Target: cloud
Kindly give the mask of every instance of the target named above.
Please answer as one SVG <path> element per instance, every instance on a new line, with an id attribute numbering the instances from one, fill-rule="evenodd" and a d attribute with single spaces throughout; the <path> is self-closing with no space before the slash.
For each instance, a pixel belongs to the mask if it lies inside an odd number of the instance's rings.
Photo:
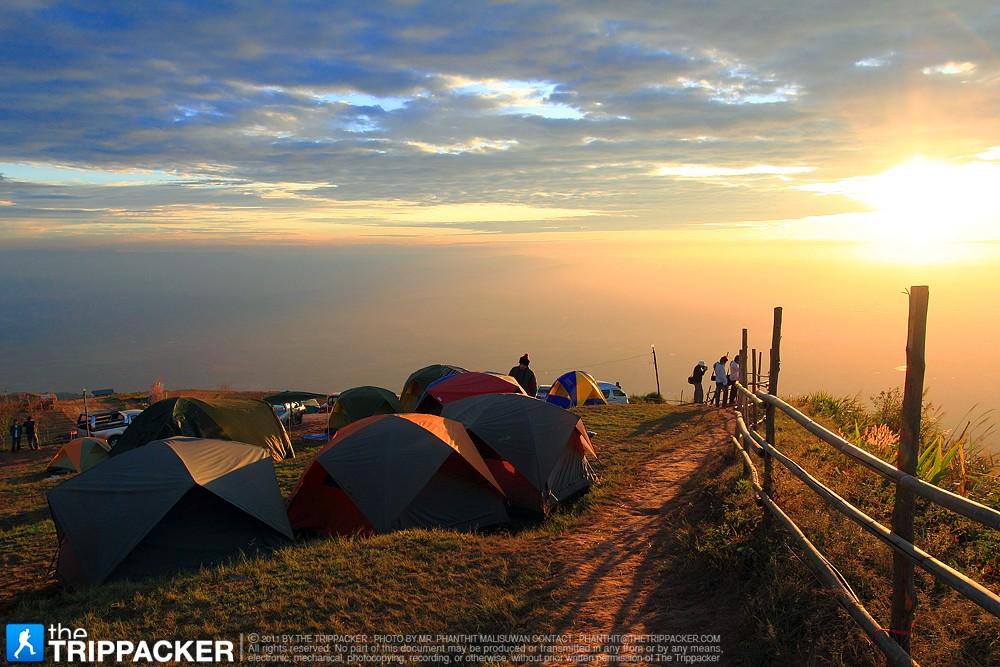
<path id="1" fill-rule="evenodd" d="M 47 229 L 118 230 L 124 217 L 137 221 L 146 215 L 196 229 L 200 215 L 217 206 L 213 230 L 270 213 L 313 221 L 353 202 L 365 203 L 372 215 L 341 220 L 343 224 L 395 227 L 393 201 L 422 206 L 497 206 L 513 218 L 487 221 L 492 229 L 526 230 L 535 222 L 516 215 L 524 207 L 591 211 L 596 214 L 559 220 L 588 229 L 652 228 L 746 219 L 746 211 L 773 218 L 844 213 L 851 205 L 792 185 L 841 180 L 903 162 L 909 146 L 932 144 L 942 156 L 992 155 L 1000 96 L 998 62 L 987 45 L 1000 43 L 1000 15 L 981 4 L 912 2 L 904 13 L 872 5 L 831 5 L 806 9 L 762 3 L 731 3 L 706 9 L 699 4 L 623 3 L 336 3 L 246 2 L 237 8 L 181 0 L 169 3 L 4 3 L 0 9 L 0 158 L 2 218 L 25 234 Z"/>
<path id="2" fill-rule="evenodd" d="M 757 164 L 740 167 L 734 167 L 711 165 L 680 164 L 678 165 L 665 165 L 658 167 L 654 173 L 660 176 L 667 176 L 680 178 L 701 179 L 728 178 L 751 176 L 774 176 L 785 177 L 814 171 L 815 167 L 805 166 L 779 166 L 763 164 Z"/>
<path id="3" fill-rule="evenodd" d="M 949 61 L 935 66 L 925 67 L 921 70 L 924 75 L 943 75 L 948 76 L 973 73 L 977 67 L 975 63 L 966 61 L 962 62 Z"/>

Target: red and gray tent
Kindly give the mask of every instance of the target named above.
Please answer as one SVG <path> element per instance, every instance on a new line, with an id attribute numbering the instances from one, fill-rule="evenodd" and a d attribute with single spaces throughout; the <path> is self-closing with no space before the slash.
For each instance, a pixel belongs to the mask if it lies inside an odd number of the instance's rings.
<path id="1" fill-rule="evenodd" d="M 524 391 L 515 379 L 507 375 L 479 372 L 467 372 L 444 377 L 430 384 L 425 391 L 418 404 L 417 411 L 430 414 L 441 414 L 441 408 L 446 404 L 472 396 L 488 394 L 517 394 L 524 395 Z"/>
<path id="2" fill-rule="evenodd" d="M 438 416 L 409 413 L 369 417 L 340 429 L 327 447 L 319 452 L 300 478 L 289 502 L 288 513 L 294 529 L 323 535 L 384 533 L 411 527 L 440 527 L 459 530 L 473 530 L 508 522 L 503 494 L 462 424 Z"/>
<path id="3" fill-rule="evenodd" d="M 587 456 L 596 458 L 595 451 L 581 419 L 572 413 L 549 403 L 525 396 L 510 394 L 494 394 L 467 398 L 444 406 L 443 416 L 461 422 L 472 436 L 488 467 L 504 491 L 512 507 L 546 515 L 557 502 L 566 500 L 584 491 L 592 484 L 593 476 L 587 462 Z"/>
<path id="4" fill-rule="evenodd" d="M 155 441 L 111 459 L 49 490 L 48 501 L 59 539 L 57 574 L 65 581 L 76 584 L 97 584 L 107 580 L 157 575 L 218 563 L 242 553 L 249 554 L 286 544 L 293 538 L 269 453 L 261 447 L 229 441 L 179 437 Z"/>
<path id="5" fill-rule="evenodd" d="M 400 394 L 399 398 L 402 408 L 401 412 L 414 412 L 428 385 L 444 377 L 468 372 L 463 367 L 447 364 L 433 364 L 414 371 L 407 379 Z"/>

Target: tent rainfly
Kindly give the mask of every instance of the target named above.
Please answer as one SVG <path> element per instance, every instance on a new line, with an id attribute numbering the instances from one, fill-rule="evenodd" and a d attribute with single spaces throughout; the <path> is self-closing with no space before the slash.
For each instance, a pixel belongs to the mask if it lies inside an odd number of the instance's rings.
<path id="1" fill-rule="evenodd" d="M 414 412 L 428 385 L 435 381 L 447 376 L 468 372 L 463 368 L 453 365 L 435 364 L 414 371 L 407 379 L 400 395 L 400 402 L 404 412 Z"/>
<path id="2" fill-rule="evenodd" d="M 335 433 L 338 429 L 361 419 L 375 415 L 400 413 L 403 409 L 396 395 L 387 389 L 371 386 L 363 386 L 349 389 L 341 393 L 332 407 L 329 418 L 328 427 L 330 434 Z"/>
<path id="3" fill-rule="evenodd" d="M 272 459 L 263 448 L 238 442 L 179 437 L 155 441 L 118 456 L 53 488 L 46 494 L 59 539 L 57 575 L 72 584 L 97 584 L 107 581 L 163 574 L 219 563 L 241 553 L 249 554 L 287 544 L 293 537 L 275 475 Z"/>
<path id="4" fill-rule="evenodd" d="M 557 503 L 566 501 L 588 489 L 594 478 L 586 457 L 596 458 L 594 448 L 581 419 L 573 413 L 546 402 L 529 397 L 511 394 L 495 394 L 471 397 L 443 406 L 443 416 L 461 422 L 471 435 L 491 472 L 503 489 L 512 508 L 535 514 L 547 515 Z"/>
<path id="5" fill-rule="evenodd" d="M 200 399 L 185 397 L 171 397 L 153 404 L 132 421 L 112 449 L 110 456 L 114 457 L 142 446 L 150 442 L 176 436 L 228 440 L 255 445 L 266 449 L 276 461 L 295 456 L 289 437 L 270 406 L 262 400 L 227 398 Z"/>
<path id="6" fill-rule="evenodd" d="M 440 527 L 458 530 L 473 530 L 508 522 L 503 494 L 462 424 L 437 416 L 409 413 L 369 417 L 340 429 L 327 447 L 319 452 L 298 481 L 288 504 L 289 517 L 294 530 L 323 535 L 383 533 L 413 527 Z"/>
<path id="7" fill-rule="evenodd" d="M 75 439 L 62 446 L 48 464 L 46 471 L 56 473 L 80 473 L 107 459 L 111 448 L 107 441 L 101 438 L 85 437 Z"/>
<path id="8" fill-rule="evenodd" d="M 562 375 L 553 383 L 545 400 L 560 407 L 565 408 L 577 406 L 606 405 L 607 401 L 593 377 L 582 371 L 570 371 Z"/>
<path id="9" fill-rule="evenodd" d="M 461 374 L 443 377 L 429 385 L 418 403 L 417 411 L 430 414 L 441 414 L 441 409 L 443 405 L 472 396 L 488 394 L 517 394 L 524 395 L 524 391 L 516 380 L 508 375 L 478 372 L 467 372 Z"/>

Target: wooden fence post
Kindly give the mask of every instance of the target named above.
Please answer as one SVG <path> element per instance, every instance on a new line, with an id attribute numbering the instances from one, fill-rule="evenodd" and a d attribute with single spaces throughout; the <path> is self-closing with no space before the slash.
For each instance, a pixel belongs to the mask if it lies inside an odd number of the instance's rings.
<path id="1" fill-rule="evenodd" d="M 919 452 L 925 358 L 926 326 L 929 293 L 928 286 L 912 286 L 909 293 L 908 330 L 906 348 L 906 369 L 897 467 L 901 472 L 916 476 Z M 903 555 L 893 552 L 893 584 L 891 622 L 891 629 L 894 638 L 903 649 L 910 653 L 912 624 L 916 605 L 916 591 L 914 583 L 914 563 Z M 913 530 L 915 497 L 913 492 L 897 484 L 892 517 L 892 532 L 912 544 L 914 536 Z"/>
<path id="2" fill-rule="evenodd" d="M 742 342 L 739 367 L 740 371 L 738 380 L 745 389 L 747 386 L 747 362 L 746 362 L 748 350 L 748 329 L 742 328 Z M 744 394 L 738 391 L 738 408 L 746 423 L 749 419 L 748 401 Z"/>
<path id="3" fill-rule="evenodd" d="M 770 353 L 770 363 L 768 383 L 768 394 L 777 395 L 777 385 L 780 366 L 780 350 L 782 315 L 782 307 L 774 307 L 772 338 Z M 765 416 L 766 422 L 766 441 L 772 445 L 776 445 L 775 438 L 775 406 L 768 401 L 766 408 Z M 764 471 L 763 490 L 770 498 L 773 494 L 772 463 L 772 456 L 765 452 L 764 457 Z M 765 525 L 769 525 L 769 516 L 765 513 Z"/>

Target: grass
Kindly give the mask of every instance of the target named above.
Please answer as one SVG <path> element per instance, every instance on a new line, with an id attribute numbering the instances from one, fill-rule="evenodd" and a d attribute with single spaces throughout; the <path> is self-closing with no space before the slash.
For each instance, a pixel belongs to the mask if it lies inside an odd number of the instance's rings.
<path id="1" fill-rule="evenodd" d="M 589 493 L 543 522 L 489 535 L 413 530 L 370 538 L 303 541 L 266 556 L 164 578 L 115 583 L 79 591 L 65 590 L 48 577 L 56 542 L 42 493 L 56 483 L 39 472 L 53 449 L 19 455 L 18 463 L 0 468 L 0 550 L 5 576 L 0 605 L 8 618 L 32 618 L 90 629 L 92 636 L 163 638 L 187 636 L 233 637 L 241 632 L 409 633 L 532 632 L 558 628 L 566 613 L 565 601 L 550 595 L 559 571 L 559 534 L 592 527 L 602 508 L 617 501 L 636 470 L 655 452 L 683 446 L 705 411 L 694 407 L 641 404 L 581 409 L 600 457 L 593 465 L 602 482 Z M 696 585 L 736 591 L 743 604 L 739 665 L 882 665 L 882 658 L 814 579 L 779 528 L 764 532 L 760 512 L 734 458 L 719 456 L 689 484 L 691 491 L 668 522 L 671 530 L 655 537 L 650 550 L 663 554 L 662 567 L 685 572 Z M 831 513 L 812 492 L 776 465 L 776 499 L 842 573 L 875 617 L 887 624 L 891 559 L 889 551 L 853 524 Z M 913 652 L 923 665 L 1000 665 L 1000 622 L 932 580 L 918 569 L 918 600 Z M 888 522 L 893 487 L 848 461 L 784 417 L 777 423 L 777 446 L 846 498 L 882 522 Z M 995 533 L 926 503 L 920 503 L 916 531 L 919 546 L 994 590 L 1000 589 L 999 542 Z M 859 419 L 881 420 L 857 400 L 819 396 L 800 404 L 827 425 L 847 433 Z M 278 482 L 286 497 L 320 445 L 296 438 L 297 458 L 276 465 Z M 985 473 L 966 489 L 975 499 L 997 506 L 995 491 Z M 987 465 L 969 447 L 966 470 Z M 318 421 L 296 431 L 296 435 L 323 429 Z M 941 483 L 955 485 L 956 478 L 945 476 Z M 659 595 L 669 604 L 670 589 Z"/>
<path id="2" fill-rule="evenodd" d="M 581 411 L 600 457 L 594 466 L 602 482 L 577 502 L 556 512 L 547 522 L 491 534 L 466 534 L 437 530 L 410 530 L 371 538 L 306 540 L 264 556 L 168 577 L 114 583 L 76 591 L 63 588 L 47 574 L 55 554 L 55 534 L 44 503 L 44 491 L 57 483 L 38 472 L 55 449 L 48 448 L 15 466 L 4 466 L 0 482 L 0 546 L 11 587 L 4 591 L 5 616 L 88 628 L 93 636 L 165 638 L 192 636 L 230 637 L 250 631 L 355 633 L 364 632 L 527 632 L 543 626 L 559 612 L 546 597 L 551 581 L 552 553 L 539 558 L 539 549 L 549 549 L 559 532 L 587 525 L 598 507 L 614 502 L 624 483 L 645 459 L 659 449 L 682 446 L 688 425 L 701 411 L 680 407 L 641 405 L 588 408 Z M 305 442 L 300 435 L 323 429 L 322 421 L 296 428 L 296 458 L 277 463 L 276 470 L 282 493 L 287 497 L 302 471 L 322 444 Z"/>
<path id="3" fill-rule="evenodd" d="M 686 527 L 686 539 L 705 566 L 705 576 L 720 576 L 722 585 L 737 587 L 747 601 L 744 612 L 749 664 L 882 665 L 885 661 L 828 594 L 818 590 L 814 578 L 780 528 L 764 531 L 759 508 L 734 457 L 726 466 L 701 489 L 701 501 L 706 513 L 699 524 Z M 891 589 L 891 550 L 830 509 L 810 490 L 775 463 L 775 500 L 846 578 L 874 618 L 888 626 Z M 917 568 L 918 603 L 913 638 L 913 655 L 924 665 L 986 666 L 1000 664 L 1000 621 Z M 854 505 L 886 525 L 890 522 L 894 486 L 845 458 L 778 413 L 776 433 L 777 447 Z M 995 591 L 1000 589 L 1000 537 L 996 532 L 918 499 L 915 525 L 916 545 Z M 826 425 L 845 434 L 881 425 L 890 429 L 893 397 L 876 397 L 873 409 L 852 398 L 841 399 L 822 394 L 804 398 L 799 405 Z M 996 477 L 984 471 L 992 461 L 978 456 L 972 440 L 964 441 L 967 468 L 982 472 L 966 491 L 978 501 L 999 508 Z M 934 445 L 942 434 L 932 422 L 922 435 L 926 447 Z M 958 488 L 957 465 L 938 479 L 947 488 Z M 884 457 L 885 443 L 862 441 L 857 443 Z"/>

